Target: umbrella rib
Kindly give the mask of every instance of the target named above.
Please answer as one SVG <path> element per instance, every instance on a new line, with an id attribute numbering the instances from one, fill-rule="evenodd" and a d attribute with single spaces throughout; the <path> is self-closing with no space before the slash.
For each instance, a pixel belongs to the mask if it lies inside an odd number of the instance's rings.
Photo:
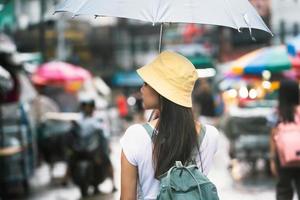
<path id="1" fill-rule="evenodd" d="M 154 23 L 156 23 L 158 21 L 157 19 L 158 18 L 159 9 L 161 5 L 161 2 L 162 0 L 158 0 L 158 4 L 157 4 L 158 5 L 156 9 L 156 13 L 154 9 L 155 15 L 152 16 L 155 16 Z M 155 6 L 152 6 L 155 7 Z M 155 5 L 155 4 L 154 5 Z"/>
<path id="2" fill-rule="evenodd" d="M 86 3 L 90 0 L 84 0 L 77 9 L 74 13 L 74 16 L 79 15 L 77 14 L 81 14 L 77 12 L 80 10 L 85 4 L 86 6 Z"/>
<path id="3" fill-rule="evenodd" d="M 236 26 L 236 30 L 237 28 L 238 32 L 241 32 L 240 28 L 241 28 L 238 24 L 233 16 L 233 15 L 230 8 L 231 7 L 229 2 L 227 1 L 229 0 L 223 0 L 223 1 L 225 5 L 225 11 L 230 18 L 231 18 L 233 22 Z"/>

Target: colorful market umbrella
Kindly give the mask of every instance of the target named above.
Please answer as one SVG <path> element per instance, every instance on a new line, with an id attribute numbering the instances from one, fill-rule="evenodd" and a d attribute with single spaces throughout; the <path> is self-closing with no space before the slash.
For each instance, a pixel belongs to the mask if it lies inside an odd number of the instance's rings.
<path id="1" fill-rule="evenodd" d="M 231 69 L 233 73 L 238 75 L 245 74 L 253 74 L 258 75 L 262 74 L 263 71 L 267 70 L 273 73 L 277 73 L 290 69 L 292 65 L 292 60 L 290 59 L 284 46 L 274 46 L 270 47 L 267 47 L 256 50 L 245 55 L 238 59 L 232 63 Z"/>
<path id="2" fill-rule="evenodd" d="M 296 37 L 289 42 L 288 42 L 286 46 L 287 46 L 287 50 L 289 54 L 290 55 L 294 57 L 298 56 L 299 58 L 300 56 L 300 35 Z"/>
<path id="3" fill-rule="evenodd" d="M 69 84 L 73 82 L 81 82 L 89 78 L 91 78 L 91 74 L 85 69 L 68 63 L 62 62 L 47 62 L 49 63 L 42 64 L 34 73 L 32 77 L 32 81 L 36 84 L 43 85 L 53 84 L 54 85 L 64 85 Z"/>

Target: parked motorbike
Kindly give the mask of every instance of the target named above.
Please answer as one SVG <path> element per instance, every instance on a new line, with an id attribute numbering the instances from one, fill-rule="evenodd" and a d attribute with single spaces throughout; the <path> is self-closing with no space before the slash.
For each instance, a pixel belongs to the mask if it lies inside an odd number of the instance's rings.
<path id="1" fill-rule="evenodd" d="M 107 142 L 105 138 L 101 129 L 93 128 L 92 124 L 89 126 L 87 126 L 91 128 L 83 128 L 83 124 L 75 122 L 73 128 L 71 132 L 72 136 L 71 145 L 71 154 L 69 162 L 69 169 L 71 177 L 73 181 L 80 189 L 82 196 L 87 196 L 90 185 L 94 188 L 94 193 L 100 192 L 98 189 L 98 185 L 104 181 L 108 177 L 113 180 L 113 170 L 112 166 L 107 149 Z M 90 123 L 94 122 L 92 120 Z M 112 188 L 115 190 L 115 187 Z"/>
<path id="2" fill-rule="evenodd" d="M 55 163 L 61 161 L 66 161 L 67 159 L 67 150 L 66 146 L 68 138 L 68 134 L 71 128 L 71 123 L 67 121 L 56 119 L 49 119 L 47 118 L 39 125 L 37 133 L 37 137 L 39 153 L 39 158 L 44 161 L 48 164 L 49 164 L 51 170 Z"/>

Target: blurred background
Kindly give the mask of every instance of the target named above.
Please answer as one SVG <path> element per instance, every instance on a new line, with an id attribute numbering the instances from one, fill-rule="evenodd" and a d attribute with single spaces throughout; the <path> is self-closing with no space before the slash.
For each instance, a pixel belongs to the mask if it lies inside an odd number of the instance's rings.
<path id="1" fill-rule="evenodd" d="M 139 90 L 143 83 L 134 70 L 149 62 L 158 54 L 159 34 L 159 25 L 133 20 L 105 17 L 98 18 L 79 16 L 74 18 L 69 14 L 53 14 L 58 0 L 0 0 L 0 199 L 55 200 L 96 199 L 119 200 L 120 190 L 120 150 L 119 140 L 128 126 L 134 123 L 146 122 L 152 111 L 144 111 Z M 162 48 L 179 52 L 189 58 L 198 70 L 199 78 L 194 88 L 193 97 L 195 119 L 204 123 L 216 125 L 220 132 L 219 150 L 209 177 L 217 186 L 221 199 L 275 199 L 275 178 L 271 175 L 269 167 L 269 143 L 270 131 L 276 120 L 277 92 L 280 80 L 289 79 L 300 80 L 300 0 L 249 0 L 275 35 L 273 37 L 262 31 L 253 30 L 254 41 L 247 30 L 239 31 L 229 28 L 195 24 L 167 24 L 164 31 Z M 95 158 L 95 149 L 102 152 L 100 158 Z M 92 149 L 85 149 L 88 145 Z"/>

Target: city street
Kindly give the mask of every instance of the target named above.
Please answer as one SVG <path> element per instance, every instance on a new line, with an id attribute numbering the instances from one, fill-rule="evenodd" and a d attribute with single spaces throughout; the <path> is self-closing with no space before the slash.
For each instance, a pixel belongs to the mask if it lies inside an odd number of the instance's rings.
<path id="1" fill-rule="evenodd" d="M 250 177 L 245 180 L 233 181 L 229 172 L 228 167 L 230 161 L 226 152 L 228 151 L 228 142 L 222 133 L 220 136 L 219 149 L 216 155 L 214 166 L 209 175 L 209 177 L 217 186 L 220 198 L 224 200 L 236 200 L 240 199 L 247 200 L 271 200 L 275 198 L 274 184 L 274 180 L 267 178 L 263 175 L 257 175 L 257 177 Z M 32 182 L 34 186 L 32 193 L 26 200 L 71 200 L 80 199 L 80 193 L 78 188 L 71 184 L 65 187 L 60 186 L 58 182 L 56 185 L 55 183 L 49 184 L 50 179 L 48 173 L 48 166 L 44 166 L 38 170 L 36 176 Z M 119 188 L 120 174 L 120 165 L 119 161 L 120 147 L 118 142 L 120 138 L 116 137 L 112 140 L 112 152 L 111 156 L 115 168 L 116 182 Z M 106 200 L 110 200 L 119 199 L 119 190 L 113 194 L 109 194 L 111 187 L 111 182 L 107 180 L 100 187 L 104 194 L 87 198 L 87 200 L 101 199 Z M 245 166 L 241 165 L 242 166 L 236 166 L 234 172 L 236 178 L 238 179 L 246 172 Z M 53 171 L 58 171 L 63 170 L 63 167 L 58 167 Z"/>
<path id="2" fill-rule="evenodd" d="M 148 119 L 157 119 L 156 130 L 154 155 L 157 166 L 156 175 L 168 170 L 167 162 L 187 158 L 194 153 L 191 125 L 197 120 L 202 124 L 212 124 L 219 129 L 218 151 L 212 158 L 217 146 L 216 139 L 217 131 L 210 129 L 199 158 L 203 171 L 216 186 L 220 200 L 276 200 L 276 177 L 271 175 L 272 162 L 279 159 L 278 172 L 279 180 L 286 179 L 277 190 L 279 196 L 285 196 L 285 188 L 292 184 L 299 188 L 297 172 L 299 167 L 300 115 L 300 1 L 263 0 L 193 1 L 189 0 L 167 1 L 132 0 L 113 1 L 107 0 L 29 0 L 0 0 L 0 200 L 120 200 L 121 187 L 121 151 L 120 140 L 126 129 L 134 123 L 143 123 Z M 153 196 L 153 176 L 149 176 L 150 159 L 135 159 L 148 154 L 151 159 L 151 143 L 143 143 L 142 135 L 136 134 L 122 140 L 129 162 L 139 166 L 139 175 L 145 196 Z M 122 174 L 131 178 L 129 168 L 123 168 Z M 140 129 L 133 127 L 132 132 L 140 133 Z M 294 200 L 298 199 L 295 192 Z"/>

